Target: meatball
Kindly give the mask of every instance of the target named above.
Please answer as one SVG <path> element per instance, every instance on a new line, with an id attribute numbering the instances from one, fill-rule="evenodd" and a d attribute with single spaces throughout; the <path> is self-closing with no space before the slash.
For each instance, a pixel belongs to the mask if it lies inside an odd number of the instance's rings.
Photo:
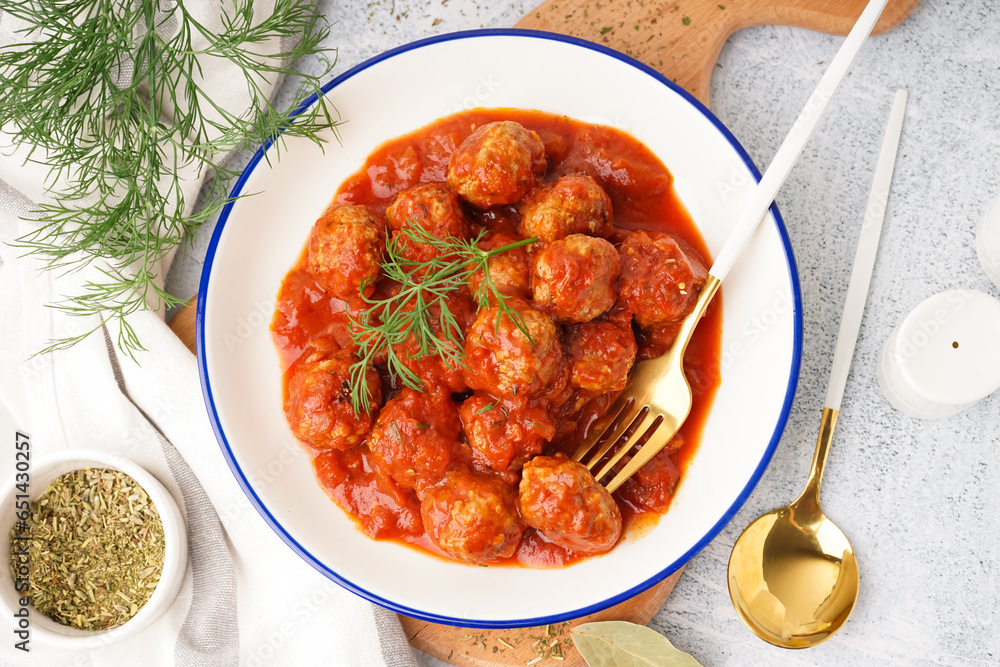
<path id="1" fill-rule="evenodd" d="M 453 470 L 448 472 L 440 483 L 427 491 L 421 503 L 421 517 L 428 536 L 447 555 L 454 559 L 470 563 L 490 562 L 513 555 L 525 526 L 518 514 L 515 490 L 499 480 L 463 470 Z"/>
<path id="2" fill-rule="evenodd" d="M 609 197 L 592 177 L 582 174 L 569 174 L 558 179 L 554 184 L 540 188 L 526 197 L 521 206 L 522 217 L 519 230 L 524 237 L 536 237 L 545 242 L 552 242 L 572 234 L 585 234 L 593 236 L 608 237 L 613 233 L 612 206 Z"/>
<path id="3" fill-rule="evenodd" d="M 697 300 L 699 290 L 708 274 L 701 262 L 682 250 L 674 238 L 664 233 L 638 231 L 629 235 L 619 248 L 621 259 L 621 274 L 619 304 L 627 311 L 633 314 L 640 327 L 649 328 L 679 320 L 689 313 Z"/>
<path id="4" fill-rule="evenodd" d="M 618 252 L 611 243 L 603 239 L 579 234 L 574 234 L 546 246 L 534 257 L 531 279 L 534 306 L 564 321 L 577 322 L 587 322 L 607 310 L 615 303 L 617 296 L 617 282 L 620 271 L 620 258 Z"/>
<path id="5" fill-rule="evenodd" d="M 403 256 L 416 261 L 426 261 L 441 255 L 442 251 L 425 242 L 416 241 L 401 233 L 402 229 L 418 227 L 434 238 L 443 239 L 450 237 L 462 239 L 469 237 L 469 221 L 459 202 L 458 195 L 443 184 L 429 183 L 415 186 L 400 193 L 386 211 L 388 223 L 395 233 L 395 238 Z"/>
<path id="6" fill-rule="evenodd" d="M 584 465 L 570 460 L 562 453 L 554 456 L 538 456 L 524 465 L 519 490 L 519 507 L 522 519 L 548 540 L 582 555 L 590 555 L 606 552 L 614 546 L 622 531 L 622 519 L 619 508 L 606 488 L 598 483 Z"/>
<path id="7" fill-rule="evenodd" d="M 519 324 L 495 307 L 482 309 L 467 334 L 465 345 L 467 364 L 464 373 L 467 385 L 471 388 L 486 391 L 503 396 L 517 396 L 526 397 L 542 393 L 548 385 L 559 377 L 562 358 L 562 352 L 555 325 L 550 317 L 533 309 L 523 301 L 511 298 L 504 302 L 518 317 L 529 336 L 520 331 Z"/>
<path id="8" fill-rule="evenodd" d="M 286 419 L 293 433 L 300 439 L 318 448 L 350 449 L 362 442 L 370 431 L 381 400 L 381 385 L 377 372 L 369 365 L 365 377 L 371 399 L 369 412 L 357 415 L 351 405 L 350 368 L 359 358 L 349 349 L 320 349 L 310 348 L 291 366 L 284 409 Z"/>
<path id="9" fill-rule="evenodd" d="M 403 488 L 414 489 L 420 497 L 425 489 L 441 480 L 455 456 L 461 426 L 457 408 L 446 391 L 423 393 L 405 388 L 383 407 L 368 440 L 368 446 L 377 467 Z"/>
<path id="10" fill-rule="evenodd" d="M 622 486 L 619 491 L 619 497 L 641 511 L 662 513 L 667 510 L 674 494 L 680 475 L 677 460 L 678 453 L 684 443 L 683 436 L 677 434 L 666 446 L 633 474 Z"/>
<path id="11" fill-rule="evenodd" d="M 484 393 L 476 392 L 462 403 L 459 409 L 467 441 L 473 449 L 473 462 L 501 473 L 518 472 L 531 457 L 541 453 L 544 446 L 555 435 L 555 428 L 545 409 L 514 400 L 496 398 Z"/>
<path id="12" fill-rule="evenodd" d="M 378 275 L 385 248 L 385 241 L 383 227 L 366 207 L 359 205 L 335 205 L 330 207 L 314 225 L 307 243 L 307 264 L 310 272 L 321 287 L 334 297 L 345 300 L 361 295 L 362 285 L 366 296 L 371 294 Z"/>
<path id="13" fill-rule="evenodd" d="M 524 299 L 529 298 L 531 293 L 530 282 L 531 262 L 525 245 L 492 256 L 488 261 L 488 269 L 490 281 L 498 293 L 505 296 L 513 296 Z M 478 244 L 481 249 L 488 251 L 497 249 L 517 242 L 519 238 L 503 234 L 490 233 Z M 485 277 L 483 270 L 478 270 L 469 279 L 469 287 L 474 298 L 479 297 L 482 289 L 482 296 L 486 297 L 490 304 L 494 304 L 494 299 L 490 298 L 491 292 L 482 285 Z"/>
<path id="14" fill-rule="evenodd" d="M 424 389 L 433 391 L 440 387 L 456 393 L 467 390 L 460 360 L 445 361 L 444 352 L 460 358 L 463 353 L 462 344 L 467 330 L 476 316 L 475 308 L 467 294 L 460 292 L 442 300 L 453 320 L 444 322 L 449 333 L 444 334 L 442 330 L 442 312 L 439 302 L 426 306 L 428 328 L 438 342 L 422 337 L 423 347 L 414 333 L 410 333 L 401 346 L 394 347 L 393 351 L 401 364 L 418 378 Z M 405 310 L 412 311 L 413 303 L 406 305 Z"/>
<path id="15" fill-rule="evenodd" d="M 608 322 L 589 322 L 573 326 L 568 334 L 569 363 L 571 370 L 570 384 L 596 394 L 623 390 L 626 384 L 628 373 L 636 359 L 637 345 L 631 327 L 620 327 Z"/>
<path id="16" fill-rule="evenodd" d="M 546 165 L 543 143 L 537 134 L 512 121 L 499 121 L 486 124 L 474 130 L 453 153 L 449 163 L 447 181 L 466 201 L 481 209 L 517 201 L 533 187 L 536 175 L 544 173 Z"/>
<path id="17" fill-rule="evenodd" d="M 412 334 L 404 343 L 402 351 L 398 355 L 399 362 L 417 377 L 425 390 L 434 391 L 441 388 L 454 393 L 464 392 L 467 388 L 461 366 L 459 361 L 450 362 L 432 350 L 425 355 L 421 353 L 419 344 Z M 447 340 L 442 343 L 453 351 L 457 356 L 461 351 L 459 345 L 451 340 Z"/>

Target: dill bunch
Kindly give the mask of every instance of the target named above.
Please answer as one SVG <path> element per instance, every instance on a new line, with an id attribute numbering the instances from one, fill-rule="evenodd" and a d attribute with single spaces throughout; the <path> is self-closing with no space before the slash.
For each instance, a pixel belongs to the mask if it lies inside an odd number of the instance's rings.
<path id="1" fill-rule="evenodd" d="M 221 165 L 232 151 L 266 145 L 281 135 L 305 137 L 320 143 L 319 131 L 337 126 L 322 97 L 296 118 L 300 104 L 311 94 L 320 92 L 321 80 L 334 66 L 329 50 L 320 46 L 330 29 L 312 3 L 301 0 L 273 0 L 273 11 L 255 18 L 254 0 L 232 0 L 210 10 L 221 15 L 206 17 L 204 8 L 178 0 L 31 0 L 3 3 L 4 20 L 22 24 L 21 43 L 0 47 L 0 114 L 8 142 L 27 151 L 29 160 L 49 167 L 49 197 L 29 216 L 39 227 L 18 239 L 16 246 L 42 257 L 47 268 L 73 271 L 104 259 L 97 277 L 86 280 L 80 294 L 66 295 L 55 307 L 79 315 L 101 315 L 101 321 L 118 321 L 118 347 L 131 355 L 144 348 L 126 318 L 135 311 L 175 306 L 183 301 L 158 286 L 157 265 L 179 245 L 192 242 L 194 232 L 229 202 L 228 184 L 238 173 Z M 269 92 L 287 75 L 300 83 L 290 110 L 279 110 L 269 102 Z M 316 77 L 292 70 L 292 64 L 305 55 L 320 55 L 326 70 Z M 205 78 L 206 71 L 223 73 L 239 104 L 219 98 L 219 83 Z M 67 348 L 99 328 L 100 324 L 78 336 L 53 341 L 44 351 Z M 196 188 L 207 175 L 201 206 L 195 211 Z"/>
<path id="2" fill-rule="evenodd" d="M 464 338 L 456 317 L 448 305 L 448 299 L 462 290 L 476 271 L 483 271 L 483 278 L 472 297 L 479 310 L 497 304 L 497 325 L 502 317 L 508 317 L 530 341 L 530 335 L 519 313 L 506 303 L 508 296 L 501 294 L 492 280 L 488 268 L 490 259 L 506 251 L 535 243 L 537 238 L 528 238 L 491 250 L 484 250 L 478 245 L 486 233 L 485 228 L 473 239 L 437 238 L 418 224 L 404 226 L 397 235 L 387 238 L 385 255 L 380 265 L 384 276 L 399 285 L 388 297 L 363 297 L 369 307 L 352 318 L 352 340 L 357 347 L 359 360 L 351 366 L 349 382 L 352 407 L 357 415 L 370 411 L 370 397 L 366 373 L 370 365 L 384 354 L 389 372 L 396 375 L 405 386 L 423 392 L 421 379 L 403 363 L 404 346 L 411 337 L 416 341 L 417 352 L 411 358 L 437 356 L 451 369 L 465 367 Z M 412 243 L 425 243 L 440 251 L 441 255 L 425 261 L 411 259 L 402 253 L 404 238 Z"/>

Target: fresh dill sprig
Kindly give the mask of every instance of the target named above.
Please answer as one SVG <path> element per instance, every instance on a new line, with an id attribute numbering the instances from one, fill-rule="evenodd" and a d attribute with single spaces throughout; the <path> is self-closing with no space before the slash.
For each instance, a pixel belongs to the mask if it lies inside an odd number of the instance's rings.
<path id="1" fill-rule="evenodd" d="M 472 275 L 481 270 L 483 278 L 473 296 L 478 309 L 489 308 L 492 299 L 498 308 L 497 323 L 505 316 L 512 320 L 521 332 L 530 339 L 530 335 L 519 313 L 510 307 L 491 279 L 488 267 L 490 259 L 504 252 L 536 242 L 537 238 L 528 238 L 491 250 L 483 250 L 478 245 L 487 231 L 481 231 L 474 239 L 436 238 L 421 225 L 405 225 L 399 233 L 387 239 L 386 252 L 380 266 L 384 277 L 399 285 L 389 297 L 363 297 L 369 306 L 353 319 L 352 339 L 358 347 L 359 360 L 350 367 L 351 403 L 357 415 L 370 411 L 370 396 L 366 376 L 368 367 L 384 354 L 389 372 L 398 376 L 405 386 L 423 392 L 423 386 L 419 377 L 403 363 L 403 359 L 437 356 L 452 370 L 465 366 L 464 341 L 460 326 L 447 301 L 464 287 Z M 441 254 L 425 262 L 403 256 L 404 242 L 429 244 Z M 416 342 L 417 352 L 410 354 L 403 349 L 411 335 Z"/>
<path id="2" fill-rule="evenodd" d="M 274 0 L 273 12 L 254 23 L 253 0 L 234 0 L 219 6 L 221 30 L 205 25 L 203 15 L 188 8 L 183 0 L 136 0 L 132 3 L 103 0 L 28 0 L 4 3 L 4 20 L 24 21 L 23 42 L 0 48 L 0 115 L 13 145 L 28 150 L 28 160 L 48 166 L 51 201 L 39 205 L 30 218 L 40 225 L 15 245 L 42 257 L 49 269 L 76 270 L 102 258 L 111 268 L 55 307 L 80 315 L 100 314 L 104 321 L 119 321 L 118 347 L 129 354 L 144 348 L 125 318 L 138 310 L 175 306 L 183 301 L 156 286 L 156 264 L 180 244 L 193 242 L 193 233 L 229 202 L 228 182 L 239 173 L 218 164 L 227 153 L 275 142 L 275 152 L 280 151 L 279 135 L 302 137 L 321 143 L 320 132 L 338 124 L 320 93 L 321 81 L 333 68 L 332 51 L 321 46 L 330 29 L 313 3 L 296 0 Z M 238 111 L 228 108 L 218 94 L 219 82 L 203 78 L 203 62 L 235 64 L 226 86 L 242 95 Z M 290 110 L 274 109 L 265 90 L 284 77 L 296 78 L 300 83 Z M 320 55 L 326 70 L 316 77 L 292 69 L 294 62 L 305 55 Z M 196 212 L 184 195 L 184 185 L 198 182 L 208 174 L 201 207 Z M 67 348 L 85 335 L 54 341 L 46 350 Z M 303 101 L 315 92 L 320 100 L 295 117 Z"/>

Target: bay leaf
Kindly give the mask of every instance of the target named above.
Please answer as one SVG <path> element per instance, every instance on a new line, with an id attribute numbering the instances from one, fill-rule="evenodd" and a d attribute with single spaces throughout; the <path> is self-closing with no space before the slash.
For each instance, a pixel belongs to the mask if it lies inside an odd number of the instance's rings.
<path id="1" fill-rule="evenodd" d="M 699 663 L 690 655 L 675 648 L 666 637 L 647 627 L 623 621 L 607 621 L 582 624 L 571 629 L 571 637 L 578 651 L 590 667 L 701 667 Z"/>

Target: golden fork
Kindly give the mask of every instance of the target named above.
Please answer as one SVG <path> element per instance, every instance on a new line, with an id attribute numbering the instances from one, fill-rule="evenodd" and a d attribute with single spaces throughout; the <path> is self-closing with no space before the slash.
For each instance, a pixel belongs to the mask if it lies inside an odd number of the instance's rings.
<path id="1" fill-rule="evenodd" d="M 888 0 L 871 0 L 861 15 L 801 112 L 751 196 L 749 202 L 710 270 L 694 308 L 684 319 L 671 349 L 662 357 L 637 363 L 626 387 L 602 419 L 596 422 L 573 456 L 579 462 L 596 446 L 596 451 L 585 464 L 591 471 L 625 435 L 629 437 L 594 477 L 599 481 L 604 478 L 620 460 L 648 435 L 648 439 L 606 487 L 611 493 L 669 443 L 689 414 L 692 403 L 692 394 L 683 369 L 684 352 L 702 316 L 737 257 L 764 216 L 816 126 L 884 8 Z"/>
<path id="2" fill-rule="evenodd" d="M 612 492 L 664 447 L 677 432 L 691 409 L 692 393 L 683 369 L 683 357 L 689 341 L 701 318 L 721 284 L 721 280 L 710 273 L 702 287 L 693 310 L 683 320 L 674 343 L 664 356 L 637 363 L 626 387 L 609 409 L 604 418 L 595 423 L 573 456 L 573 460 L 580 461 L 595 444 L 600 443 L 595 453 L 585 465 L 591 470 L 626 433 L 632 435 L 614 454 L 594 477 L 599 481 L 631 450 L 652 427 L 654 431 L 649 439 L 606 487 Z"/>

